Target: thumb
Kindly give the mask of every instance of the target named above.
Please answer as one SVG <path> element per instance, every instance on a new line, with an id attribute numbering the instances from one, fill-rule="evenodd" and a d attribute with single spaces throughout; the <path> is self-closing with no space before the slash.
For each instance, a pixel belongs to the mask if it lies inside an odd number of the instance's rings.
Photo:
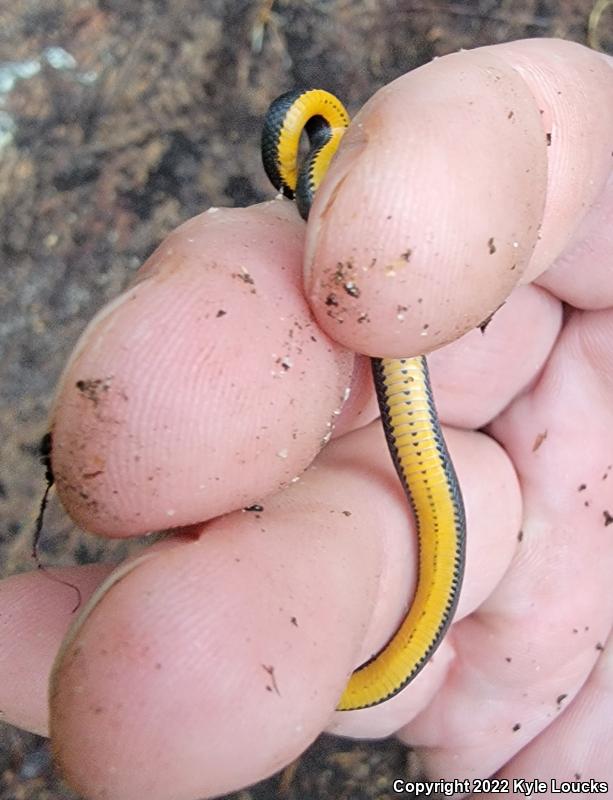
<path id="1" fill-rule="evenodd" d="M 427 352 L 457 338 L 484 320 L 517 285 L 539 275 L 563 249 L 573 231 L 602 188 L 610 162 L 610 143 L 606 134 L 610 68 L 600 55 L 568 41 L 520 42 L 458 53 L 435 61 L 394 81 L 374 95 L 356 116 L 317 195 L 309 220 L 305 266 L 307 290 L 319 323 L 331 337 L 351 349 L 373 356 L 401 357 Z"/>

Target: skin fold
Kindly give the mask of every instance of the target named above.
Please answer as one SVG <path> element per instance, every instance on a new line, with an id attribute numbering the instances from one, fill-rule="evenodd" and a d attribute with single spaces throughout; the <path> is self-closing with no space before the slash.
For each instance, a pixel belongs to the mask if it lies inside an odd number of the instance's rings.
<path id="1" fill-rule="evenodd" d="M 9 577 L 0 583 L 0 705 L 8 722 L 51 736 L 57 761 L 68 781 L 87 798 L 186 800 L 232 791 L 271 774 L 297 757 L 322 730 L 365 738 L 395 733 L 418 750 L 424 771 L 433 778 L 506 777 L 612 780 L 613 675 L 611 654 L 613 547 L 613 274 L 610 267 L 613 244 L 613 73 L 611 61 L 576 44 L 554 40 L 531 40 L 453 54 L 425 66 L 381 89 L 356 116 L 319 191 L 306 228 L 291 203 L 277 200 L 250 208 L 203 213 L 174 232 L 143 266 L 134 284 L 90 323 L 63 373 L 51 417 L 57 493 L 76 523 L 98 534 L 123 538 L 178 525 L 177 535 L 144 551 L 115 578 L 106 564 L 56 571 L 93 598 L 60 648 L 73 619 L 74 592 L 38 573 Z M 339 715 L 333 709 L 351 671 L 384 644 L 404 615 L 415 584 L 415 527 L 386 449 L 364 355 L 409 356 L 433 350 L 430 363 L 435 398 L 466 503 L 468 539 L 466 574 L 456 621 L 432 661 L 409 687 L 386 704 Z M 342 291 L 344 279 L 359 284 L 359 298 Z M 483 334 L 475 327 L 504 302 Z M 262 511 L 240 510 L 258 502 Z"/>

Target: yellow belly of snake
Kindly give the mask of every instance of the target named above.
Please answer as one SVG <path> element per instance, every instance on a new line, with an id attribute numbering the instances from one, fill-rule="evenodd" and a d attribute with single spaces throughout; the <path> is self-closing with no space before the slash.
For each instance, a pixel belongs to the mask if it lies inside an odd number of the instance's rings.
<path id="1" fill-rule="evenodd" d="M 353 710 L 374 706 L 396 695 L 418 674 L 437 648 L 450 624 L 457 604 L 463 575 L 466 537 L 464 508 L 458 482 L 443 436 L 433 400 L 425 356 L 407 358 L 372 358 L 373 376 L 386 438 L 395 467 L 414 512 L 419 542 L 418 577 L 414 596 L 403 621 L 384 647 L 353 672 L 338 704 L 338 710 Z M 262 137 L 262 159 L 268 176 L 275 187 L 296 202 L 303 219 L 307 219 L 313 198 L 349 123 L 349 117 L 340 100 L 322 89 L 290 91 L 274 101 L 267 112 Z M 299 164 L 299 143 L 304 130 L 308 136 L 311 148 Z"/>

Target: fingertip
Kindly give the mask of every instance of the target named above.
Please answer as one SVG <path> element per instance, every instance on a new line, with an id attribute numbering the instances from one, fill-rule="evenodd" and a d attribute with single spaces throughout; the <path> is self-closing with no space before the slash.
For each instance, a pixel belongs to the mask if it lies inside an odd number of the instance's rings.
<path id="1" fill-rule="evenodd" d="M 371 98 L 356 117 L 347 134 L 350 149 L 344 153 L 344 142 L 315 200 L 307 232 L 307 291 L 320 325 L 339 342 L 368 355 L 398 357 L 427 352 L 455 338 L 481 322 L 501 302 L 521 278 L 536 242 L 546 189 L 546 144 L 539 114 L 530 93 L 515 71 L 492 52 L 474 51 L 441 58 L 394 81 Z"/>
<path id="2" fill-rule="evenodd" d="M 261 513 L 235 513 L 211 524 L 197 541 L 184 542 L 141 563 L 114 582 L 85 619 L 63 653 L 57 669 L 51 699 L 52 733 L 56 755 L 70 784 L 89 797 L 94 790 L 125 799 L 216 796 L 264 778 L 296 758 L 326 724 L 344 683 L 343 660 L 350 661 L 352 645 L 336 637 L 345 615 L 364 605 L 351 598 L 352 581 L 337 556 L 350 541 L 351 524 L 348 520 L 335 541 L 328 534 L 329 510 L 314 507 L 315 527 L 300 507 L 292 509 L 291 500 L 275 510 L 273 503 Z M 337 604 L 329 602 L 330 595 L 340 598 Z"/>
<path id="3" fill-rule="evenodd" d="M 307 466 L 320 449 L 345 401 L 353 367 L 353 356 L 331 341 L 315 324 L 302 292 L 301 261 L 304 227 L 292 204 L 273 201 L 257 208 L 210 210 L 185 224 L 160 245 L 131 288 L 90 323 L 64 373 L 53 415 L 53 465 L 59 496 L 74 520 L 87 530 L 112 536 L 126 536 L 190 524 L 249 504 L 289 482 Z"/>

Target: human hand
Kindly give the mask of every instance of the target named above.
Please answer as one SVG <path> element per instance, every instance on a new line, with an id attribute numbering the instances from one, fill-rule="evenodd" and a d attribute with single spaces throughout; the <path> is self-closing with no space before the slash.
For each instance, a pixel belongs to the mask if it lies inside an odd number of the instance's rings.
<path id="1" fill-rule="evenodd" d="M 612 377 L 611 179 L 612 71 L 602 56 L 567 42 L 534 40 L 453 55 L 416 70 L 378 93 L 355 120 L 314 203 L 307 232 L 291 204 L 277 201 L 248 209 L 203 214 L 168 238 L 139 273 L 138 281 L 90 324 L 65 371 L 52 419 L 54 468 L 60 497 L 77 523 L 108 536 L 130 536 L 170 526 L 184 526 L 177 536 L 153 547 L 112 575 L 64 644 L 52 680 L 50 721 L 55 752 L 68 779 L 88 797 L 153 798 L 211 796 L 261 779 L 295 758 L 323 728 L 361 737 L 392 733 L 421 749 L 426 770 L 436 777 L 525 777 L 611 779 L 611 583 Z M 414 527 L 378 425 L 366 361 L 342 348 L 375 355 L 415 355 L 453 340 L 472 331 L 430 357 L 435 396 L 467 507 L 468 547 L 466 575 L 456 622 L 429 666 L 393 700 L 364 712 L 332 713 L 351 670 L 383 645 L 401 619 L 415 583 Z M 71 591 L 33 573 L 8 579 L 0 587 L 0 706 L 15 724 L 47 731 L 46 689 L 50 668 L 70 621 Z M 111 569 L 100 565 L 65 572 L 88 595 Z M 339 291 L 339 266 L 359 276 L 360 297 Z M 509 296 L 483 335 L 474 327 Z M 336 436 L 304 474 L 330 430 L 336 418 Z M 311 318 L 300 277 L 305 252 L 307 297 L 318 323 Z M 264 510 L 222 514 L 259 501 Z M 329 306 L 332 288 L 341 303 Z"/>

